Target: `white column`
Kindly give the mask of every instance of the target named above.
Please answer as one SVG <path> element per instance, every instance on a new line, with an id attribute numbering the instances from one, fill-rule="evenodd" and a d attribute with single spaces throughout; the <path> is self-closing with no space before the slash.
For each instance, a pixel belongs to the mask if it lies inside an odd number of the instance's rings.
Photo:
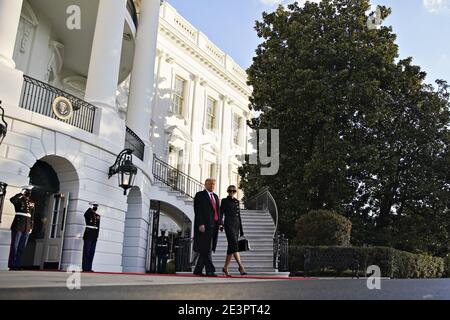
<path id="1" fill-rule="evenodd" d="M 149 140 L 150 123 L 152 116 L 152 102 L 154 95 L 155 65 L 157 53 L 157 39 L 159 23 L 160 4 L 160 0 L 143 0 L 141 6 L 141 18 L 137 33 L 135 54 L 130 84 L 130 93 L 127 110 L 127 126 L 132 130 L 149 146 Z M 146 151 L 146 159 L 150 155 L 150 153 Z"/>
<path id="2" fill-rule="evenodd" d="M 231 125 L 231 111 L 230 106 L 231 100 L 226 96 L 222 96 L 222 112 L 222 125 L 220 135 L 221 140 L 220 169 L 220 184 L 219 189 L 221 193 L 221 196 L 226 196 L 226 190 L 229 184 L 228 173 L 229 170 L 228 165 L 229 153 L 231 146 L 230 142 L 232 138 Z"/>
<path id="3" fill-rule="evenodd" d="M 201 157 L 202 130 L 204 124 L 204 120 L 203 116 L 204 110 L 205 91 L 204 84 L 205 84 L 202 80 L 199 75 L 195 75 L 193 80 L 194 82 L 194 90 L 193 105 L 191 119 L 191 137 L 192 141 L 189 162 L 190 160 L 189 172 L 188 174 L 195 179 L 200 180 L 201 178 L 201 167 L 203 159 Z"/>
<path id="4" fill-rule="evenodd" d="M 101 118 L 99 126 L 99 135 L 104 138 L 115 144 L 123 146 L 125 133 L 124 122 L 120 119 L 116 105 L 116 91 L 117 89 L 121 56 L 123 37 L 124 24 L 126 11 L 126 0 L 100 0 L 99 5 L 92 49 L 85 95 L 85 100 L 101 108 Z"/>
<path id="5" fill-rule="evenodd" d="M 13 69 L 15 68 L 15 64 L 13 60 L 13 56 L 17 33 L 21 14 L 22 4 L 23 0 L 0 0 L 0 64 L 7 66 Z"/>

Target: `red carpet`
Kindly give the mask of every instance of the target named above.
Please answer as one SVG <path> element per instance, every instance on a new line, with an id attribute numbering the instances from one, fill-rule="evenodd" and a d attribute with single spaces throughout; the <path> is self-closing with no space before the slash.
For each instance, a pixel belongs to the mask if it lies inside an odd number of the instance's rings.
<path id="1" fill-rule="evenodd" d="M 249 279 L 272 280 L 293 280 L 297 281 L 310 280 L 317 280 L 320 278 L 291 277 L 285 277 L 263 276 L 254 276 L 250 275 L 242 276 L 238 275 L 230 277 L 223 276 L 218 274 L 218 277 L 204 277 L 198 276 L 191 274 L 162 274 L 146 273 L 116 272 L 88 272 L 84 274 L 97 275 L 121 275 L 144 276 L 170 277 L 191 278 L 205 278 L 238 279 Z M 34 272 L 62 272 L 66 273 L 66 271 L 56 270 L 31 270 Z"/>

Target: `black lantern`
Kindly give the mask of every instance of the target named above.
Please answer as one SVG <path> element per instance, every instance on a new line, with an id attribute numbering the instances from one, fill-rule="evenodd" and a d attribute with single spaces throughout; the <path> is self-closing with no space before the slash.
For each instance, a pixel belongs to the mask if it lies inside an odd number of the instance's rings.
<path id="1" fill-rule="evenodd" d="M 7 184 L 2 182 L 0 182 L 0 224 L 2 220 L 2 215 L 4 200 L 6 196 L 6 192 Z"/>
<path id="2" fill-rule="evenodd" d="M 4 110 L 1 105 L 2 102 L 0 100 L 1 121 L 2 120 L 3 123 L 0 123 L 0 144 L 2 143 L 4 138 L 5 138 L 7 131 L 8 125 L 4 118 Z"/>
<path id="3" fill-rule="evenodd" d="M 126 195 L 127 190 L 133 187 L 135 178 L 137 173 L 137 167 L 133 164 L 132 160 L 132 156 L 133 150 L 129 149 L 124 149 L 118 156 L 114 165 L 109 168 L 109 173 L 108 178 L 111 178 L 113 175 L 118 174 L 118 182 L 120 187 L 124 189 L 124 195 Z"/>
<path id="4" fill-rule="evenodd" d="M 0 146 L 6 136 L 8 125 L 4 118 L 4 110 L 1 105 L 3 101 L 0 101 L 0 103 L 1 119 L 3 123 L 0 123 Z M 4 200 L 6 196 L 6 192 L 7 184 L 3 182 L 0 181 L 0 223 L 1 221 Z"/>

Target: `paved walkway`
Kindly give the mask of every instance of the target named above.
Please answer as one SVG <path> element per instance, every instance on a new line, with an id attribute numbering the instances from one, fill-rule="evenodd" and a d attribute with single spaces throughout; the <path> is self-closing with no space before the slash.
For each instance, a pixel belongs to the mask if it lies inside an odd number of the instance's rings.
<path id="1" fill-rule="evenodd" d="M 335 300 L 342 300 L 413 299 L 441 299 L 450 300 L 450 279 L 415 279 L 399 280 L 381 279 L 381 290 L 369 290 L 365 279 L 322 279 L 288 278 L 240 277 L 227 278 L 225 277 L 211 278 L 188 276 L 176 276 L 132 274 L 110 274 L 106 273 L 82 274 L 80 280 L 81 290 L 69 290 L 67 286 L 68 273 L 62 272 L 22 272 L 0 272 L 0 300 L 31 299 L 83 299 L 102 299 L 123 300 L 127 299 L 150 300 L 299 300 L 314 300 L 318 299 Z"/>
<path id="2" fill-rule="evenodd" d="M 191 275 L 170 275 L 148 274 L 118 273 L 80 273 L 81 287 L 100 286 L 134 286 L 157 285 L 194 284 L 237 283 L 261 281 L 270 281 L 279 280 L 279 278 L 250 276 L 240 277 L 199 277 Z M 39 287 L 43 288 L 52 287 L 67 287 L 67 281 L 72 273 L 60 272 L 34 271 L 0 271 L 0 289 L 9 288 L 34 288 Z"/>

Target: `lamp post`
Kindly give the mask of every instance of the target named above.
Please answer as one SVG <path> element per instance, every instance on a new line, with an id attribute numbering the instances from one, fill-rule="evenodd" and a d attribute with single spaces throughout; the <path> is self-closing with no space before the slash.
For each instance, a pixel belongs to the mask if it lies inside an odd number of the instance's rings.
<path id="1" fill-rule="evenodd" d="M 0 101 L 0 102 L 1 119 L 3 123 L 0 123 L 0 146 L 5 137 L 7 132 L 8 125 L 4 118 L 4 110 L 1 105 L 2 103 L 2 101 Z"/>
<path id="2" fill-rule="evenodd" d="M 4 110 L 1 105 L 3 101 L 0 101 L 0 103 L 1 119 L 3 123 L 0 123 L 0 146 L 6 136 L 8 125 L 4 118 Z M 3 207 L 4 200 L 6 196 L 6 192 L 7 184 L 3 182 L 0 181 L 0 222 L 1 224 L 1 220 Z"/>
<path id="3" fill-rule="evenodd" d="M 124 195 L 126 195 L 128 189 L 133 188 L 135 178 L 137 173 L 137 168 L 132 162 L 132 156 L 133 150 L 129 149 L 125 149 L 118 155 L 114 164 L 114 165 L 109 168 L 108 180 L 114 175 L 117 174 L 118 176 L 118 183 L 120 187 L 124 189 Z"/>

